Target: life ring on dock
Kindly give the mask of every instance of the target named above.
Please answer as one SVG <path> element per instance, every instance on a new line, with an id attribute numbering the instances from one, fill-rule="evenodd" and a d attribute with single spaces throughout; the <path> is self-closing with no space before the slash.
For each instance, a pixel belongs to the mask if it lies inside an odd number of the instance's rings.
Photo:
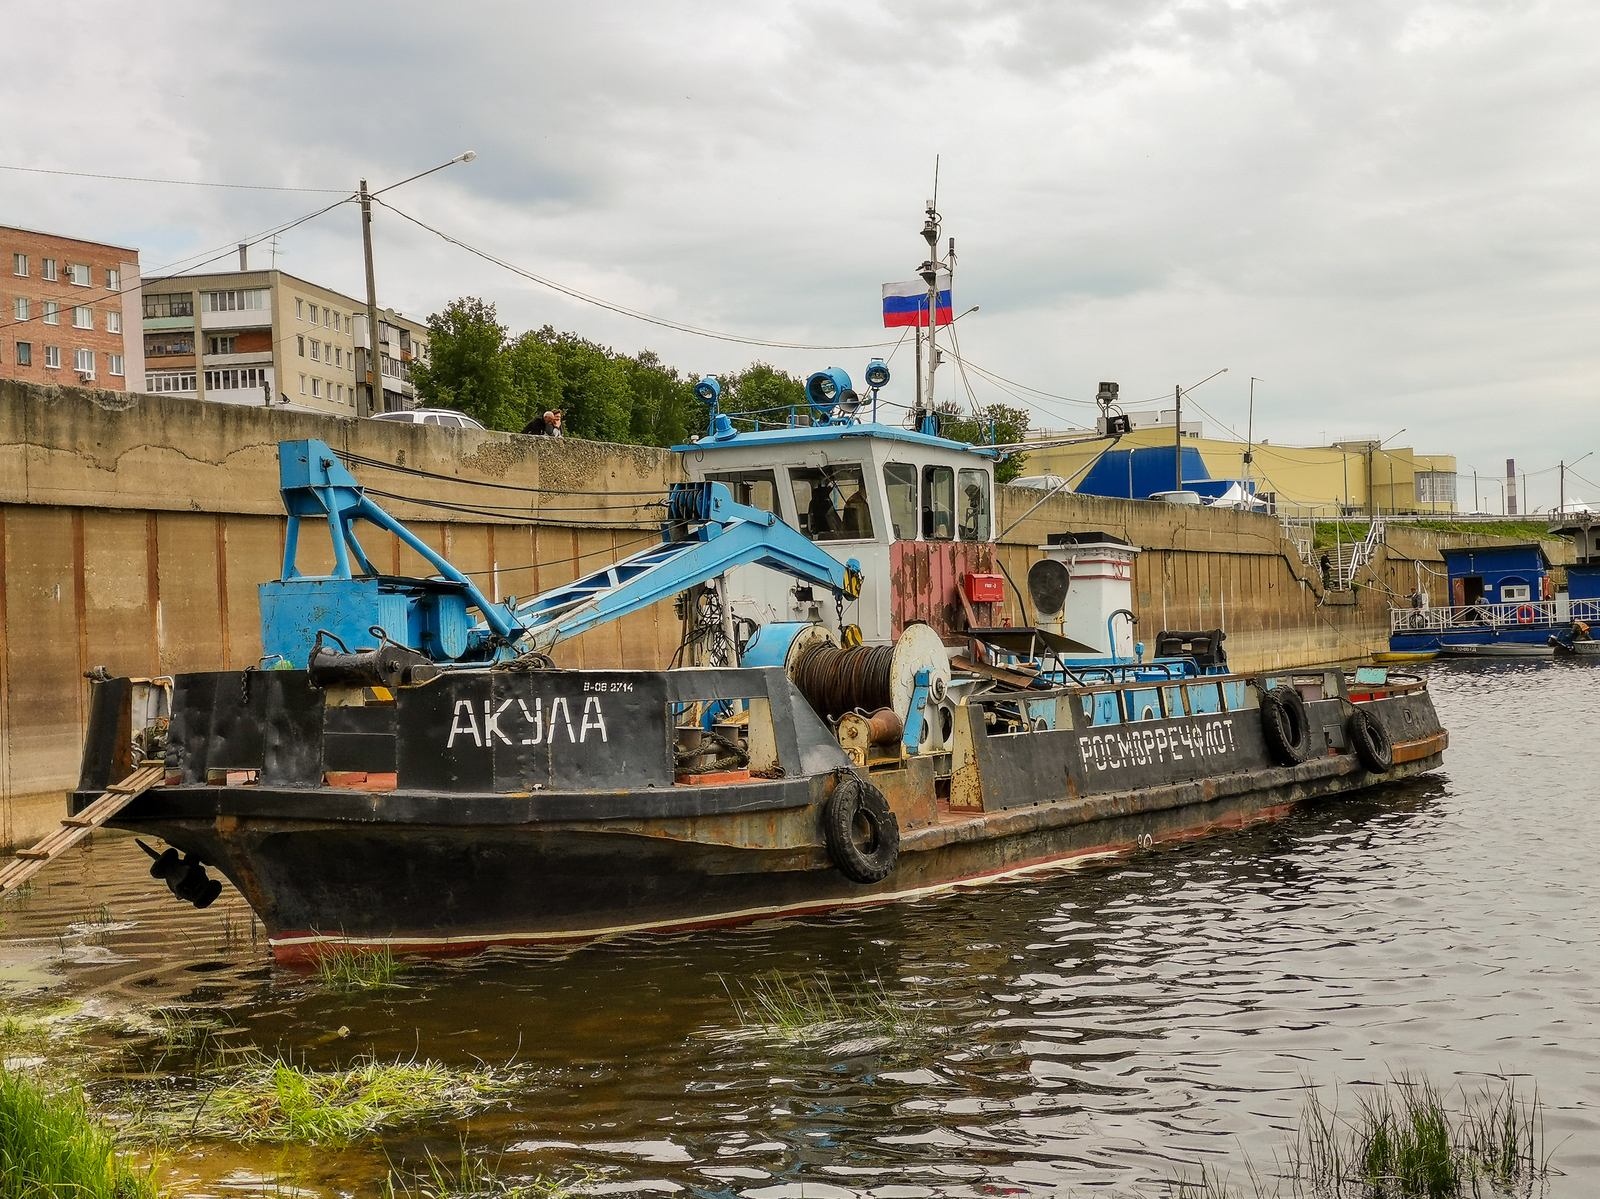
<path id="1" fill-rule="evenodd" d="M 899 843 L 898 823 L 881 792 L 874 786 L 851 774 L 839 779 L 823 810 L 824 835 L 831 858 L 843 874 L 854 882 L 868 884 L 880 882 L 893 871 L 897 862 Z"/>
<path id="2" fill-rule="evenodd" d="M 1517 611 L 1517 620 L 1519 624 L 1527 625 L 1531 624 L 1535 621 L 1537 614 L 1532 605 L 1524 604 Z"/>
<path id="3" fill-rule="evenodd" d="M 1264 737 L 1273 756 L 1280 764 L 1288 766 L 1304 762 L 1310 754 L 1310 736 L 1309 719 L 1304 699 L 1294 687 L 1284 684 L 1261 693 L 1260 709 Z"/>
<path id="4" fill-rule="evenodd" d="M 1392 741 L 1382 724 L 1366 711 L 1358 709 L 1353 711 L 1346 724 L 1346 736 L 1364 767 L 1370 772 L 1380 774 L 1388 772 L 1393 764 Z"/>

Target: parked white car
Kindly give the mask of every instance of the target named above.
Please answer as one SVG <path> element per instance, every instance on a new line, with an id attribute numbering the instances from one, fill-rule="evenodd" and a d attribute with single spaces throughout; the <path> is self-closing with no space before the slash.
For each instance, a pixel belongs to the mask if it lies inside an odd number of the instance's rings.
<path id="1" fill-rule="evenodd" d="M 420 408 L 411 410 L 377 413 L 373 414 L 372 419 L 482 430 L 483 426 L 473 418 L 463 413 L 453 410 L 430 408 Z"/>

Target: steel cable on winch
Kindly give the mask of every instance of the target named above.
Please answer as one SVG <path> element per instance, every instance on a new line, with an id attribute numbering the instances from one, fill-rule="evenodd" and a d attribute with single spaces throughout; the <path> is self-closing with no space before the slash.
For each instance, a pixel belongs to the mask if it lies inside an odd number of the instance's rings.
<path id="1" fill-rule="evenodd" d="M 860 646 L 844 649 L 822 643 L 804 651 L 791 669 L 791 677 L 806 699 L 817 712 L 833 720 L 858 708 L 871 712 L 891 705 L 891 670 L 895 646 Z"/>

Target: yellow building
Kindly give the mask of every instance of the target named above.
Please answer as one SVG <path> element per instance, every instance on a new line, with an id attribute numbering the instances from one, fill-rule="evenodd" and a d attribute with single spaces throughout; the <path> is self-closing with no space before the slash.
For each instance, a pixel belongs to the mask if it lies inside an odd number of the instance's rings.
<path id="1" fill-rule="evenodd" d="M 1245 463 L 1245 442 L 1204 437 L 1200 422 L 1183 421 L 1183 449 L 1197 451 L 1212 479 L 1252 478 L 1258 496 L 1281 511 L 1329 517 L 1337 515 L 1457 513 L 1460 509 L 1456 501 L 1456 458 L 1449 454 L 1428 454 L 1371 440 L 1346 441 L 1323 447 L 1279 446 L 1262 439 L 1252 447 L 1252 462 Z M 1023 469 L 1026 476 L 1053 474 L 1068 478 L 1075 490 L 1109 442 L 1093 441 L 1083 444 L 1028 450 Z M 1134 428 L 1112 447 L 1115 451 L 1174 446 L 1173 409 L 1162 412 L 1128 413 Z M 1093 436 L 1094 430 L 1040 431 L 1029 433 L 1029 440 L 1046 441 L 1060 437 Z"/>

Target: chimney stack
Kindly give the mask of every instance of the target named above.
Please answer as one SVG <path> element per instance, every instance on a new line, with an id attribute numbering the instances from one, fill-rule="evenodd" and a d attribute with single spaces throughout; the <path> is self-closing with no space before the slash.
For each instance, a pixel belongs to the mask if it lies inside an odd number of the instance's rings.
<path id="1" fill-rule="evenodd" d="M 248 271 L 247 256 L 248 247 L 247 243 L 238 243 L 239 271 Z"/>
<path id="2" fill-rule="evenodd" d="M 1518 500 L 1516 488 L 1516 471 L 1514 459 L 1506 459 L 1506 515 L 1511 516 L 1518 515 Z"/>

